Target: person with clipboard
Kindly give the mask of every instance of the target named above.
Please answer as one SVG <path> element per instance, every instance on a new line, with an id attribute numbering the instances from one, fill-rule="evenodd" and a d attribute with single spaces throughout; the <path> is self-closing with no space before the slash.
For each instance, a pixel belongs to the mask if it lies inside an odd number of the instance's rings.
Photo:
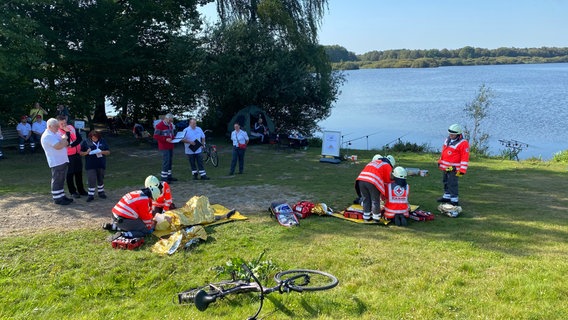
<path id="1" fill-rule="evenodd" d="M 189 122 L 189 126 L 183 130 L 183 137 L 181 141 L 185 144 L 185 153 L 187 156 L 192 170 L 193 180 L 198 180 L 198 175 L 201 180 L 207 180 L 211 179 L 206 175 L 205 167 L 204 169 L 202 154 L 203 150 L 203 146 L 205 142 L 205 135 L 202 129 L 196 125 L 196 118 L 191 118 Z"/>

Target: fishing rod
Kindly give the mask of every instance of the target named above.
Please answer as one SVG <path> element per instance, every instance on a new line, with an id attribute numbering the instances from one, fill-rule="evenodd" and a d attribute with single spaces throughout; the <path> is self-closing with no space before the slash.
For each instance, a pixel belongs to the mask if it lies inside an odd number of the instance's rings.
<path id="1" fill-rule="evenodd" d="M 352 142 L 355 141 L 365 138 L 367 139 L 367 150 L 369 149 L 368 140 L 369 136 L 371 136 L 382 132 L 380 131 L 378 131 L 376 132 L 362 136 L 357 138 L 351 139 L 343 143 L 347 145 L 347 146 L 351 145 Z"/>

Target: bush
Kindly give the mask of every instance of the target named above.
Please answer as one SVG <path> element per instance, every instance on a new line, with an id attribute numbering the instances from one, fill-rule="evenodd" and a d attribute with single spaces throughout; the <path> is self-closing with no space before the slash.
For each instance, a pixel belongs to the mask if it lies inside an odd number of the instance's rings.
<path id="1" fill-rule="evenodd" d="M 415 143 L 405 142 L 401 140 L 399 140 L 391 147 L 387 146 L 386 145 L 384 149 L 391 152 L 407 152 L 424 153 L 429 151 L 430 149 L 428 145 L 429 144 L 425 144 L 419 145 Z"/>
<path id="2" fill-rule="evenodd" d="M 564 151 L 560 151 L 554 154 L 552 159 L 550 160 L 553 162 L 564 163 L 568 163 L 568 150 L 562 150 Z"/>

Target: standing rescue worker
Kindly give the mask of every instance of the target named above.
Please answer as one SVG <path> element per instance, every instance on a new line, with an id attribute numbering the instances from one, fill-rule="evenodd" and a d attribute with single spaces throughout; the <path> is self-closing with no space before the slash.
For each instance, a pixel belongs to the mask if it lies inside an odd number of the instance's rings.
<path id="1" fill-rule="evenodd" d="M 403 226 L 407 225 L 407 219 L 409 216 L 409 210 L 410 208 L 408 199 L 409 195 L 409 186 L 407 183 L 407 171 L 401 167 L 395 167 L 392 173 L 394 178 L 392 183 L 387 184 L 386 188 L 387 196 L 385 197 L 384 212 L 385 218 L 390 219 L 394 219 L 397 226 Z"/>
<path id="2" fill-rule="evenodd" d="M 153 232 L 155 224 L 154 218 L 154 214 L 151 209 L 152 205 L 152 199 L 158 198 L 160 194 L 159 189 L 154 186 L 150 187 L 128 193 L 122 197 L 112 210 L 112 224 L 107 224 L 103 225 L 103 229 L 114 230 L 120 230 L 125 232 L 115 234 L 114 238 L 121 236 L 129 238 L 133 238 L 142 237 Z"/>
<path id="3" fill-rule="evenodd" d="M 162 154 L 162 161 L 161 180 L 169 182 L 176 181 L 178 180 L 172 177 L 172 164 L 174 147 L 174 143 L 171 142 L 174 138 L 174 134 L 173 115 L 169 113 L 156 125 L 153 138 L 158 142 L 158 148 Z"/>
<path id="4" fill-rule="evenodd" d="M 442 148 L 441 156 L 438 162 L 439 169 L 443 172 L 443 182 L 444 192 L 443 196 L 437 199 L 438 202 L 450 203 L 455 206 L 459 206 L 458 185 L 458 178 L 467 172 L 469 160 L 469 142 L 463 138 L 463 132 L 462 127 L 458 124 L 452 124 L 448 130 L 449 135 L 446 139 Z"/>
<path id="5" fill-rule="evenodd" d="M 380 200 L 386 197 L 385 185 L 392 182 L 391 177 L 392 169 L 396 162 L 393 156 L 382 157 L 382 156 L 378 154 L 373 157 L 371 162 L 367 164 L 357 178 L 355 184 L 355 188 L 358 195 L 360 195 L 363 208 L 363 219 L 367 221 L 371 221 L 371 213 L 373 220 L 380 221 L 381 216 L 380 209 Z"/>
<path id="6" fill-rule="evenodd" d="M 173 199 L 170 187 L 168 183 L 163 181 L 159 181 L 157 177 L 151 175 L 146 178 L 144 183 L 146 188 L 153 186 L 159 189 L 160 193 L 158 197 L 153 199 L 152 206 L 152 212 L 157 213 L 162 213 L 171 209 L 175 209 L 175 205 L 173 203 Z"/>

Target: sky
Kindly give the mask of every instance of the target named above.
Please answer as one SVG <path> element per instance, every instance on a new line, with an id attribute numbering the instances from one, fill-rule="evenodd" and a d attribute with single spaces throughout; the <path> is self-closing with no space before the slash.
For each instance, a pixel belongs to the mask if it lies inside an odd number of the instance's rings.
<path id="1" fill-rule="evenodd" d="M 491 49 L 502 47 L 568 47 L 568 1 L 563 0 L 389 0 L 328 0 L 329 9 L 323 20 L 319 34 L 319 42 L 324 45 L 339 45 L 356 54 L 362 54 L 373 50 L 406 49 L 455 49 L 467 46 Z"/>
<path id="2" fill-rule="evenodd" d="M 319 40 L 322 45 L 339 45 L 356 54 L 361 54 L 375 50 L 381 51 L 393 49 L 456 49 L 468 46 L 491 49 L 502 47 L 526 48 L 531 47 L 568 47 L 568 0 L 328 0 L 328 10 L 320 26 Z M 214 3 L 201 10 L 209 16 L 213 15 L 215 11 Z"/>

